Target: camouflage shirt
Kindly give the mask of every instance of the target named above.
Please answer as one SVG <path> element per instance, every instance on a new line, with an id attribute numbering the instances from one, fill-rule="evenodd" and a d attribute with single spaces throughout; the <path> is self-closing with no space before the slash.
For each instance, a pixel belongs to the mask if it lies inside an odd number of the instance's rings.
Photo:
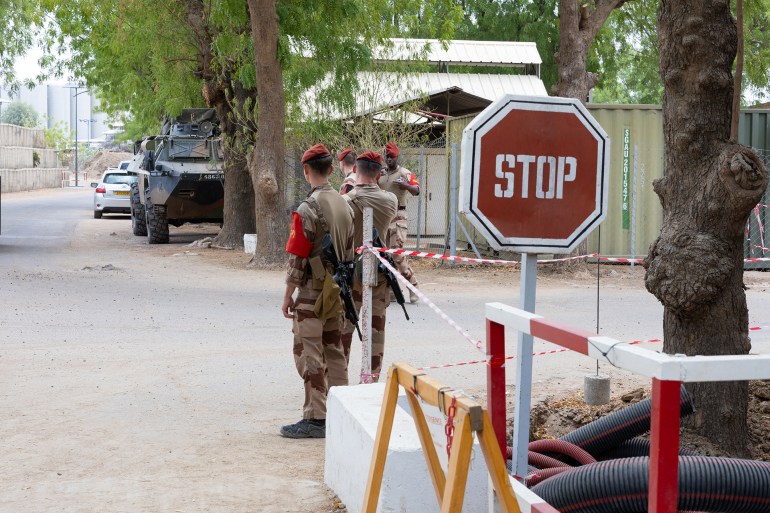
<path id="1" fill-rule="evenodd" d="M 397 200 L 394 194 L 383 190 L 377 184 L 357 184 L 353 190 L 343 197 L 353 205 L 354 219 L 354 242 L 357 247 L 363 244 L 363 208 L 370 206 L 373 210 L 373 224 L 380 236 L 381 241 L 384 245 L 388 245 L 388 228 L 397 211 Z"/>
<path id="2" fill-rule="evenodd" d="M 353 212 L 342 197 L 328 183 L 313 188 L 306 198 L 314 198 L 316 203 L 320 208 L 332 238 L 338 258 L 344 261 L 352 261 L 354 256 L 353 236 Z M 302 202 L 296 211 L 302 220 L 302 228 L 306 239 L 312 243 L 312 248 L 308 257 L 302 257 L 289 253 L 287 268 L 286 283 L 300 287 L 305 285 L 309 279 L 309 262 L 311 258 L 321 256 L 322 250 L 322 240 L 326 232 L 315 206 L 306 200 Z"/>
<path id="3" fill-rule="evenodd" d="M 393 193 L 398 198 L 398 207 L 405 207 L 407 198 L 408 191 L 399 187 L 395 182 L 400 179 L 405 183 L 409 185 L 417 185 L 419 188 L 419 183 L 413 173 L 407 169 L 401 166 L 397 166 L 397 169 L 391 173 L 386 167 L 382 169 L 382 174 L 378 182 L 380 187 L 384 190 Z"/>

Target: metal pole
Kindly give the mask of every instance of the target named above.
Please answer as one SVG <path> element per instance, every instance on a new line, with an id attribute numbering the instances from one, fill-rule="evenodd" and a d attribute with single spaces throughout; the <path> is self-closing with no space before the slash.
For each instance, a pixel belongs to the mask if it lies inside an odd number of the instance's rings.
<path id="1" fill-rule="evenodd" d="M 451 149 L 451 163 L 450 186 L 450 220 L 449 233 L 449 253 L 453 258 L 456 254 L 456 247 L 457 231 L 456 227 L 457 211 L 457 201 L 458 161 L 458 144 L 453 142 Z M 454 262 L 452 260 L 449 265 L 454 266 Z"/>
<path id="2" fill-rule="evenodd" d="M 79 122 L 78 113 L 78 95 L 77 91 L 78 87 L 76 85 L 75 90 L 75 151 L 75 187 L 78 187 L 78 126 Z"/>
<path id="3" fill-rule="evenodd" d="M 362 334 L 362 358 L 361 383 L 373 383 L 372 377 L 371 356 L 372 351 L 371 342 L 372 328 L 371 324 L 372 314 L 372 286 L 376 285 L 376 277 L 375 256 L 369 251 L 364 251 L 363 256 L 362 293 L 361 324 Z M 363 210 L 363 245 L 370 248 L 374 246 L 372 238 L 373 230 L 373 212 L 371 207 L 365 207 Z"/>
<path id="4" fill-rule="evenodd" d="M 631 211 L 631 263 L 631 268 L 634 269 L 635 249 L 635 227 L 636 205 L 637 170 L 638 156 L 638 146 L 634 144 L 633 171 L 633 183 L 632 188 Z"/>
<path id="5" fill-rule="evenodd" d="M 459 218 L 459 213 L 457 219 L 457 223 L 461 228 L 468 242 L 471 246 L 477 258 L 481 258 L 480 252 L 478 250 L 473 240 L 470 236 L 469 233 Z"/>
<path id="6" fill-rule="evenodd" d="M 514 411 L 513 450 L 513 462 L 514 476 L 522 481 L 528 472 L 528 451 L 530 420 L 532 377 L 533 336 L 519 331 L 517 349 L 517 368 Z M 536 300 L 536 280 L 537 254 L 530 254 L 524 253 L 521 261 L 520 308 L 526 311 L 534 313 Z"/>
<path id="7" fill-rule="evenodd" d="M 423 193 L 418 196 L 417 228 L 416 241 L 416 251 L 420 250 L 421 235 L 422 227 L 423 203 L 425 196 L 426 198 L 424 191 L 420 191 Z M 424 146 L 420 148 L 420 161 L 419 165 L 420 171 L 420 179 L 425 187 L 426 182 L 426 160 L 425 149 Z"/>

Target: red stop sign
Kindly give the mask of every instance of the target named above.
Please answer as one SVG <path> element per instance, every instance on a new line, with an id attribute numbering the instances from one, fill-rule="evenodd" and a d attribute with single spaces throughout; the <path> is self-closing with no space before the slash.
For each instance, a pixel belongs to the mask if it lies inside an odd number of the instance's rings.
<path id="1" fill-rule="evenodd" d="M 566 253 L 571 251 L 606 217 L 609 173 L 609 138 L 598 123 L 578 100 L 552 97 L 529 97 L 506 95 L 497 100 L 476 117 L 464 130 L 462 144 L 461 188 L 461 209 L 494 248 L 531 253 Z"/>

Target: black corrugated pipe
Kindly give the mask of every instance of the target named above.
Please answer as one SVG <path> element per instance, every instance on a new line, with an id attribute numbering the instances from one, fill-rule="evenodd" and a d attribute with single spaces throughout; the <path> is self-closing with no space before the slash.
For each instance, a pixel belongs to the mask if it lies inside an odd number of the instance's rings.
<path id="1" fill-rule="evenodd" d="M 629 439 L 642 434 L 650 430 L 651 408 L 651 399 L 644 400 L 583 426 L 560 438 L 577 446 L 594 456 L 600 455 L 616 447 Z M 680 415 L 685 416 L 690 414 L 695 410 L 691 398 L 682 385 L 680 395 Z"/>
<path id="2" fill-rule="evenodd" d="M 648 505 L 649 469 L 649 458 L 641 457 L 599 462 L 564 471 L 534 486 L 531 490 L 561 513 L 646 513 Z M 699 456 L 685 456 L 679 458 L 678 510 L 726 513 L 770 513 L 770 463 L 757 461 Z"/>
<path id="3" fill-rule="evenodd" d="M 602 453 L 598 459 L 603 460 L 645 456 L 649 456 L 651 444 L 650 440 L 642 438 L 633 438 L 624 442 L 607 452 Z M 679 449 L 679 456 L 698 456 L 700 453 L 686 449 Z"/>

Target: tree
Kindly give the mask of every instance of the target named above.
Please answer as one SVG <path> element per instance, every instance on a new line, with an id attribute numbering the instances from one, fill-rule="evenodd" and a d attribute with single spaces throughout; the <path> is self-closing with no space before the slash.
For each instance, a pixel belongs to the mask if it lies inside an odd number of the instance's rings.
<path id="1" fill-rule="evenodd" d="M 548 90 L 557 82 L 557 67 L 555 56 L 558 50 L 559 36 L 557 9 L 557 0 L 542 0 L 534 2 L 527 0 L 464 0 L 463 5 L 465 17 L 458 27 L 456 35 L 458 39 L 535 42 L 542 60 L 540 76 Z"/>
<path id="2" fill-rule="evenodd" d="M 37 3 L 31 0 L 0 0 L 0 24 L 3 28 L 3 34 L 0 38 L 0 84 L 7 85 L 13 94 L 19 87 L 19 83 L 14 73 L 15 59 L 23 55 L 33 44 L 35 25 L 38 19 Z"/>
<path id="3" fill-rule="evenodd" d="M 245 158 L 253 142 L 253 133 L 241 111 L 248 110 L 248 99 L 256 96 L 251 88 L 243 84 L 240 63 L 239 55 L 245 53 L 232 42 L 238 43 L 244 32 L 248 35 L 248 19 L 243 3 L 228 1 L 204 2 L 200 0 L 179 0 L 167 2 L 161 10 L 144 0 L 136 0 L 113 5 L 103 5 L 96 11 L 90 2 L 53 2 L 45 7 L 53 12 L 56 20 L 48 45 L 69 45 L 72 57 L 69 68 L 99 93 L 105 111 L 118 115 L 129 111 L 130 118 L 126 124 L 128 133 L 135 138 L 157 132 L 164 115 L 176 115 L 185 107 L 201 106 L 204 101 L 217 110 L 223 135 L 225 184 L 224 223 L 214 242 L 215 246 L 230 248 L 242 244 L 243 234 L 254 232 L 254 198 Z M 146 41 L 161 41 L 163 44 L 151 45 Z"/>
<path id="4" fill-rule="evenodd" d="M 556 96 L 575 98 L 585 102 L 591 89 L 595 86 L 599 78 L 598 74 L 587 71 L 587 61 L 590 49 L 599 34 L 600 30 L 614 9 L 623 5 L 628 0 L 596 0 L 582 4 L 575 0 L 559 0 L 559 49 L 556 59 L 558 66 L 558 76 L 557 81 L 552 90 Z"/>
<path id="5" fill-rule="evenodd" d="M 348 111 L 354 106 L 358 81 L 357 72 L 371 65 L 371 47 L 385 43 L 390 36 L 415 32 L 418 26 L 426 38 L 439 35 L 445 39 L 451 32 L 459 16 L 459 10 L 452 0 L 416 0 L 394 3 L 377 0 L 319 0 L 310 9 L 305 2 L 290 0 L 249 0 L 257 89 L 257 138 L 249 162 L 256 198 L 258 246 L 254 261 L 259 264 L 281 263 L 285 257 L 284 246 L 288 230 L 288 214 L 285 202 L 285 130 L 304 130 L 304 124 L 314 117 L 302 109 L 301 95 L 314 87 L 316 105 L 329 110 Z M 383 20 L 382 24 L 365 21 L 358 23 L 350 20 Z M 318 23 L 328 19 L 330 23 Z"/>
<path id="6" fill-rule="evenodd" d="M 731 105 L 733 85 L 731 71 L 737 48 L 735 21 L 731 17 L 729 0 L 662 0 L 657 24 L 660 37 L 660 73 L 665 86 L 663 102 L 666 177 L 654 181 L 654 189 L 660 198 L 664 213 L 661 234 L 651 246 L 647 259 L 645 285 L 664 305 L 664 352 L 693 355 L 747 354 L 750 348 L 747 307 L 743 283 L 743 232 L 748 214 L 761 197 L 768 183 L 767 169 L 753 151 L 730 140 Z M 748 455 L 747 410 L 747 382 L 711 384 L 701 383 L 687 386 L 694 394 L 697 410 L 692 422 L 695 429 L 721 447 L 736 455 Z"/>
<path id="7" fill-rule="evenodd" d="M 639 0 L 625 4 L 622 9 L 614 9 L 598 35 L 589 59 L 589 69 L 596 69 L 600 76 L 592 94 L 592 103 L 659 104 L 662 98 L 663 86 L 659 74 L 658 36 L 656 27 L 657 9 L 657 2 L 649 0 Z"/>
<path id="8" fill-rule="evenodd" d="M 183 0 L 186 9 L 188 22 L 193 32 L 200 56 L 199 72 L 203 80 L 203 96 L 207 104 L 216 108 L 224 139 L 224 171 L 225 175 L 224 220 L 222 228 L 214 241 L 214 247 L 234 248 L 243 244 L 243 234 L 254 233 L 256 224 L 254 191 L 247 163 L 247 156 L 254 142 L 256 129 L 250 109 L 257 97 L 252 74 L 243 71 L 253 69 L 253 64 L 247 60 L 252 55 L 241 48 L 248 35 L 248 12 L 243 2 L 220 1 L 212 4 L 201 0 Z"/>
<path id="9" fill-rule="evenodd" d="M 284 197 L 284 153 L 285 101 L 282 68 L 278 55 L 279 24 L 275 0 L 248 0 L 250 15 L 256 67 L 258 107 L 257 135 L 253 152 L 249 159 L 249 167 L 256 196 L 257 232 L 257 248 L 255 257 L 258 264 L 275 263 L 284 259 L 283 246 L 288 223 Z"/>
<path id="10" fill-rule="evenodd" d="M 0 122 L 30 128 L 34 128 L 39 126 L 41 117 L 31 104 L 20 101 L 13 101 L 3 110 Z"/>

